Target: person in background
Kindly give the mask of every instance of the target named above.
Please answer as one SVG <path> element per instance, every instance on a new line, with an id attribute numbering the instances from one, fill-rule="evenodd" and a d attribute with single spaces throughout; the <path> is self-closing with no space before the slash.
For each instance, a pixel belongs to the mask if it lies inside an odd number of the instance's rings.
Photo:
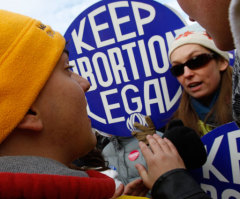
<path id="1" fill-rule="evenodd" d="M 232 96 L 232 68 L 229 64 L 229 59 L 228 52 L 222 51 L 216 47 L 211 37 L 199 25 L 195 24 L 196 25 L 187 26 L 182 28 L 177 31 L 178 33 L 174 41 L 170 44 L 169 55 L 169 59 L 172 65 L 170 69 L 173 76 L 177 78 L 183 89 L 180 105 L 170 120 L 179 119 L 184 123 L 184 125 L 195 130 L 200 137 L 204 135 L 218 126 L 233 121 L 232 114 L 231 98 Z M 142 130 L 139 132 L 135 131 L 131 134 L 141 141 L 145 139 L 144 136 L 153 134 L 156 130 L 152 121 L 146 116 L 148 127 L 144 127 L 138 123 L 135 123 L 135 128 Z M 166 125 L 167 130 L 168 125 Z"/>
<path id="2" fill-rule="evenodd" d="M 179 4 L 188 15 L 192 21 L 197 21 L 207 32 L 213 39 L 216 46 L 222 50 L 233 50 L 236 48 L 237 52 L 233 69 L 232 103 L 233 119 L 239 123 L 240 119 L 240 86 L 239 79 L 240 73 L 239 71 L 240 63 L 239 59 L 240 55 L 240 25 L 239 27 L 240 14 L 239 10 L 240 6 L 240 0 L 201 0 L 197 1 L 187 0 L 177 0 Z M 161 157 L 158 157 L 150 151 L 144 143 L 140 143 L 140 147 L 146 158 L 148 167 L 148 170 L 138 165 L 137 167 L 144 182 L 149 180 L 154 183 L 154 193 L 157 199 L 162 196 L 165 198 L 182 198 L 201 199 L 210 198 L 208 195 L 201 191 L 200 187 L 194 182 L 192 178 L 182 167 L 183 166 L 175 161 L 176 157 L 173 159 L 170 158 L 175 155 L 171 153 L 171 156 L 163 155 L 166 153 L 161 153 Z M 156 138 L 149 135 L 148 139 L 155 144 L 156 149 L 161 150 L 161 146 L 159 146 L 160 138 Z M 165 165 L 161 164 L 163 158 L 170 165 Z M 165 172 L 158 172 L 163 171 Z"/>
<path id="3" fill-rule="evenodd" d="M 71 169 L 69 165 L 76 159 L 89 153 L 96 146 L 96 138 L 91 129 L 91 124 L 87 114 L 85 93 L 90 88 L 90 83 L 70 70 L 68 59 L 68 53 L 65 49 L 66 42 L 62 35 L 39 21 L 26 16 L 0 9 L 0 47 L 0 152 L 0 198 L 100 198 L 115 198 L 123 194 L 144 196 L 148 190 L 139 179 L 124 187 L 122 184 L 115 192 L 115 184 L 112 179 L 96 171 L 83 171 Z"/>
<path id="4" fill-rule="evenodd" d="M 183 121 L 184 125 L 195 130 L 200 137 L 204 135 L 218 126 L 232 121 L 231 96 L 232 98 L 232 67 L 229 66 L 229 61 L 228 52 L 219 50 L 215 45 L 211 37 L 204 31 L 198 31 L 192 30 L 185 26 L 182 31 L 170 45 L 169 54 L 169 58 L 172 65 L 170 69 L 173 76 L 175 76 L 183 88 L 183 91 L 179 107 L 173 116 L 173 119 L 179 119 Z"/>
<path id="5" fill-rule="evenodd" d="M 232 103 L 233 119 L 238 123 L 240 123 L 240 77 L 240 63 L 239 59 L 240 55 L 240 25 L 239 27 L 240 14 L 239 10 L 240 4 L 240 0 L 202 0 L 198 1 L 184 0 L 177 0 L 181 8 L 188 14 L 191 21 L 197 21 L 207 32 L 213 40 L 215 44 L 219 49 L 227 51 L 236 49 L 235 62 L 233 68 L 232 85 Z"/>
<path id="6" fill-rule="evenodd" d="M 175 39 L 170 45 L 169 50 L 169 56 L 172 66 L 170 69 L 171 73 L 176 77 L 183 88 L 183 92 L 180 104 L 172 119 L 179 119 L 183 122 L 185 126 L 195 130 L 199 136 L 202 136 L 217 126 L 232 121 L 231 110 L 231 89 L 232 83 L 231 78 L 232 70 L 229 64 L 228 52 L 220 51 L 214 44 L 211 38 L 207 35 L 205 31 L 200 31 L 191 27 L 185 27 L 178 31 L 178 34 Z M 176 170 L 174 168 L 169 174 L 168 180 L 164 182 L 165 174 L 157 180 L 154 186 L 149 186 L 152 190 L 152 195 L 160 197 L 165 191 L 168 196 L 167 187 L 171 187 L 173 194 L 179 194 L 173 190 L 177 187 L 173 187 L 174 182 L 179 182 L 186 174 L 186 181 L 195 185 L 194 189 L 199 190 L 197 183 L 193 183 L 194 181 L 185 169 Z M 146 149 L 144 144 L 142 143 L 140 147 L 148 165 L 148 169 L 151 170 L 151 163 L 148 163 L 151 152 Z M 152 125 L 149 125 L 151 129 L 141 127 L 138 123 L 134 126 L 144 130 L 145 135 L 152 134 Z M 161 157 L 157 158 L 154 161 L 158 162 L 160 171 L 163 164 L 165 163 L 160 164 Z M 142 171 L 144 167 L 137 165 L 140 174 L 142 177 Z M 162 140 L 156 137 L 151 137 L 156 139 L 155 142 L 162 142 Z M 173 180 L 172 184 L 165 183 L 170 179 Z M 182 187 L 181 194 L 188 189 Z M 138 138 L 136 134 L 140 134 L 143 132 L 133 133 Z M 200 191 L 204 197 L 204 193 Z"/>

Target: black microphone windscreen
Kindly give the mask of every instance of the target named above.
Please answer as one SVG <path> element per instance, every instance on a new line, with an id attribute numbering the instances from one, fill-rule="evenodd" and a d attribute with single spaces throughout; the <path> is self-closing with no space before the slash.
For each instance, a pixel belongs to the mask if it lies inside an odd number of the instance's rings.
<path id="1" fill-rule="evenodd" d="M 200 138 L 194 130 L 190 128 L 183 126 L 183 122 L 178 122 L 182 120 L 177 120 L 170 124 L 168 130 L 164 133 L 163 138 L 165 137 L 169 139 L 175 146 L 184 162 L 187 169 L 194 169 L 199 168 L 206 162 L 207 158 L 207 154 L 204 146 Z"/>

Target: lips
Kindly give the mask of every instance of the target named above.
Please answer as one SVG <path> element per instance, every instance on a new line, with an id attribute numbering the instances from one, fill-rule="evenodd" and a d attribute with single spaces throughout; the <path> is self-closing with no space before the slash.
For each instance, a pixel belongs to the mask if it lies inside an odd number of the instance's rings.
<path id="1" fill-rule="evenodd" d="M 200 91 L 202 88 L 202 82 L 194 82 L 189 84 L 188 83 L 187 87 L 190 92 L 195 92 L 193 93 Z"/>
<path id="2" fill-rule="evenodd" d="M 201 82 L 196 82 L 188 84 L 189 89 L 190 88 L 193 88 L 198 86 L 202 84 Z"/>

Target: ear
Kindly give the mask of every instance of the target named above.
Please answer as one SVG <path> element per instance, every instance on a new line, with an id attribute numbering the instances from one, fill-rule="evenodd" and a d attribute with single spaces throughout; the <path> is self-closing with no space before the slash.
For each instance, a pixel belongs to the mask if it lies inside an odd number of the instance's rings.
<path id="1" fill-rule="evenodd" d="M 225 71 L 229 65 L 229 62 L 226 60 L 224 59 L 220 61 L 219 64 L 219 70 L 221 71 Z"/>
<path id="2" fill-rule="evenodd" d="M 40 131 L 43 129 L 43 124 L 41 120 L 38 116 L 38 114 L 31 109 L 30 109 L 27 114 L 26 114 L 22 120 L 18 125 L 17 128 L 24 130 L 25 128 L 25 130 Z"/>

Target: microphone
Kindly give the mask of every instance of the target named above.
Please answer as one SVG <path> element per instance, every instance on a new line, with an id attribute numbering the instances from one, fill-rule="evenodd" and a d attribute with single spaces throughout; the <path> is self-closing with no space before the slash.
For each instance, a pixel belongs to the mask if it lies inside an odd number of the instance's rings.
<path id="1" fill-rule="evenodd" d="M 175 146 L 184 162 L 187 169 L 194 169 L 199 168 L 206 162 L 207 158 L 207 153 L 203 144 L 200 138 L 194 130 L 185 126 L 181 120 L 172 120 L 169 124 L 168 128 L 165 132 L 162 137 L 164 138 L 165 137 L 169 139 Z"/>

